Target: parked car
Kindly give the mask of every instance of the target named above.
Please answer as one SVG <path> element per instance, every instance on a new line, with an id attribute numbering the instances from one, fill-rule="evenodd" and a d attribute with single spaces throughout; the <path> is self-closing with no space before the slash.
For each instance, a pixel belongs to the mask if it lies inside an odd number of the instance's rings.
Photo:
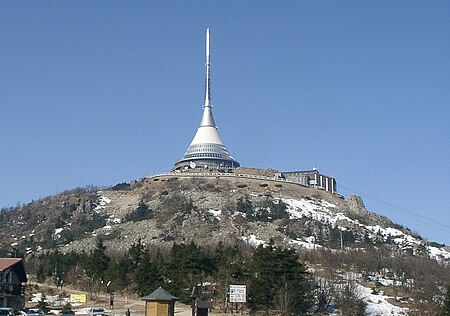
<path id="1" fill-rule="evenodd" d="M 44 314 L 40 309 L 36 308 L 29 308 L 27 312 L 27 316 L 44 316 Z"/>
<path id="2" fill-rule="evenodd" d="M 105 316 L 105 309 L 101 307 L 91 307 L 89 310 L 89 315 L 92 316 Z"/>
<path id="3" fill-rule="evenodd" d="M 1 307 L 0 310 L 0 316 L 10 316 L 14 315 L 14 312 L 12 308 L 6 307 Z"/>

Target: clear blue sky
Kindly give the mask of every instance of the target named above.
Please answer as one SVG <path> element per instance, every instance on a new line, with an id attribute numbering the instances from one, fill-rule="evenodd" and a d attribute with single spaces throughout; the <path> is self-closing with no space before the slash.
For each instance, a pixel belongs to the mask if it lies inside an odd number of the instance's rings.
<path id="1" fill-rule="evenodd" d="M 354 193 L 362 196 L 368 208 L 412 229 L 430 240 L 450 244 L 450 1 L 80 1 L 0 1 L 0 140 L 0 207 L 13 206 L 80 186 L 92 185 L 107 186 L 168 170 L 184 154 L 199 124 L 204 93 L 204 41 L 206 28 L 211 27 L 212 101 L 220 134 L 232 155 L 244 166 L 290 171 L 308 169 L 317 165 L 320 171 L 337 179 L 339 191 L 345 196 Z"/>

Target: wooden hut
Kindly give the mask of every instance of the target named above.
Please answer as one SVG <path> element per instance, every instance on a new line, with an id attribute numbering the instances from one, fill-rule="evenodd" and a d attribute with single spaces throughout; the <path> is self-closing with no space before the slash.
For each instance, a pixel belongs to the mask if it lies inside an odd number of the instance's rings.
<path id="1" fill-rule="evenodd" d="M 174 316 L 174 312 L 175 302 L 179 300 L 178 298 L 170 294 L 165 290 L 160 287 L 149 295 L 140 299 L 145 301 L 145 316 Z"/>

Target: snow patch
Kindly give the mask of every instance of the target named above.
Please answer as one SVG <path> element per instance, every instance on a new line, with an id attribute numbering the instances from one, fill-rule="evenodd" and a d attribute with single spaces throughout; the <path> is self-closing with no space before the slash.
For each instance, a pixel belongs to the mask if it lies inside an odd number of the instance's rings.
<path id="1" fill-rule="evenodd" d="M 443 259 L 450 260 L 450 252 L 444 249 L 435 247 L 433 246 L 428 246 L 427 248 L 430 254 L 430 258 L 431 257 L 437 260 L 441 260 Z"/>
<path id="2" fill-rule="evenodd" d="M 219 220 L 221 219 L 220 216 L 222 212 L 221 210 L 214 210 L 210 209 L 212 210 L 207 211 L 211 214 L 217 219 Z"/>
<path id="3" fill-rule="evenodd" d="M 58 235 L 65 229 L 63 228 L 59 228 L 55 229 L 54 235 Z"/>
<path id="4" fill-rule="evenodd" d="M 308 240 L 309 236 L 308 238 L 304 238 L 304 240 L 298 240 L 300 239 L 292 240 L 289 242 L 292 244 L 298 245 L 304 248 L 309 250 L 313 250 L 317 249 L 322 248 L 322 246 L 317 244 L 313 241 L 310 241 Z M 314 238 L 313 236 L 312 238 Z"/>
<path id="5" fill-rule="evenodd" d="M 303 199 L 299 200 L 293 199 L 281 199 L 287 206 L 287 211 L 290 215 L 290 219 L 307 218 L 318 221 L 326 225 L 330 225 L 343 231 L 349 229 L 337 224 L 339 223 L 346 222 L 366 229 L 373 234 L 366 236 L 370 239 L 375 239 L 377 236 L 382 238 L 385 242 L 389 241 L 397 245 L 400 249 L 407 250 L 417 249 L 421 247 L 427 250 L 430 258 L 440 261 L 450 260 L 450 252 L 443 248 L 428 246 L 421 240 L 403 232 L 397 228 L 389 227 L 385 228 L 378 225 L 370 226 L 366 226 L 362 224 L 357 220 L 351 219 L 341 212 L 333 214 L 330 209 L 336 208 L 336 205 L 322 200 L 308 199 Z M 312 249 L 308 241 L 294 240 L 291 243 L 299 244 L 308 249 Z"/>
<path id="6" fill-rule="evenodd" d="M 247 237 L 244 236 L 240 237 L 240 239 L 249 244 L 255 247 L 256 247 L 262 244 L 263 245 L 265 245 L 267 243 L 263 240 L 257 239 L 255 235 L 251 234 L 253 235 L 251 235 Z"/>
<path id="7" fill-rule="evenodd" d="M 336 205 L 323 201 L 309 200 L 303 199 L 299 200 L 291 199 L 282 199 L 284 203 L 288 206 L 287 211 L 290 215 L 290 219 L 296 219 L 304 217 L 319 221 L 326 224 L 336 225 L 336 220 L 344 218 L 351 221 L 351 219 L 345 216 L 341 213 L 337 214 L 340 216 L 334 216 L 329 209 L 330 208 L 336 207 Z"/>
<path id="8" fill-rule="evenodd" d="M 107 225 L 119 225 L 121 223 L 121 219 L 119 218 L 117 218 L 112 215 L 107 219 Z"/>
<path id="9" fill-rule="evenodd" d="M 106 205 L 110 203 L 111 201 L 112 200 L 105 196 L 100 196 L 97 201 L 96 206 L 92 211 L 99 212 L 106 207 Z"/>
<path id="10" fill-rule="evenodd" d="M 389 297 L 382 294 L 372 294 L 372 289 L 363 286 L 358 284 L 357 287 L 361 294 L 362 294 L 363 298 L 368 304 L 365 313 L 366 316 L 391 315 L 395 316 L 408 315 L 408 309 L 399 307 L 392 304 L 388 302 Z"/>

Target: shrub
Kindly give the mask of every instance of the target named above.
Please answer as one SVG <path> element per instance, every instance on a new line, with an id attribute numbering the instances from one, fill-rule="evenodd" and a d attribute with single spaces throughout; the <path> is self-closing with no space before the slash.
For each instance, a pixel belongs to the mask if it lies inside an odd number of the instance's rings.
<path id="1" fill-rule="evenodd" d="M 112 187 L 111 189 L 114 190 L 129 190 L 130 188 L 130 183 L 122 182 L 124 183 L 119 183 Z"/>
<path id="2" fill-rule="evenodd" d="M 135 222 L 149 219 L 153 217 L 153 211 L 142 201 L 141 201 L 137 209 L 128 214 L 125 218 L 126 221 L 131 221 Z"/>

